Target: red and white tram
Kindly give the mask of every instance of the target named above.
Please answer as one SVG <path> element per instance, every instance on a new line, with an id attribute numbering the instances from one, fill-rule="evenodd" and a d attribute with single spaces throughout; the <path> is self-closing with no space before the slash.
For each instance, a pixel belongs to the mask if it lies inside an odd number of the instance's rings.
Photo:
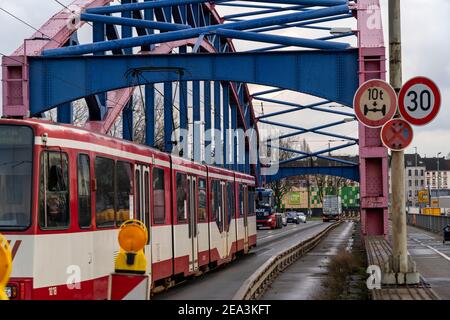
<path id="1" fill-rule="evenodd" d="M 152 281 L 152 289 L 164 286 L 191 275 L 195 275 L 232 260 L 256 245 L 256 222 L 254 200 L 255 177 L 249 175 L 196 163 L 161 152 L 145 146 L 94 133 L 68 125 L 62 125 L 40 120 L 4 120 L 0 121 L 0 230 L 10 242 L 13 255 L 13 270 L 7 290 L 13 299 L 108 299 L 108 277 L 114 270 L 114 257 L 119 249 L 117 238 L 119 224 L 131 218 L 142 220 L 149 230 L 149 242 L 145 249 L 147 260 L 147 271 Z M 133 288 L 124 288 L 124 295 Z"/>

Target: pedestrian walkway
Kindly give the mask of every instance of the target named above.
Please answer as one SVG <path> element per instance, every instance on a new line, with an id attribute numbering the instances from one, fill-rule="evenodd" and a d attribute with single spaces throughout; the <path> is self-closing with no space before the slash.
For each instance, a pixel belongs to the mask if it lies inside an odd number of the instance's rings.
<path id="1" fill-rule="evenodd" d="M 408 251 L 414 261 L 415 261 L 417 269 L 426 282 L 431 285 L 431 287 L 436 294 L 443 300 L 450 300 L 450 243 L 442 243 L 443 238 L 442 234 L 436 234 L 416 227 L 408 226 Z"/>

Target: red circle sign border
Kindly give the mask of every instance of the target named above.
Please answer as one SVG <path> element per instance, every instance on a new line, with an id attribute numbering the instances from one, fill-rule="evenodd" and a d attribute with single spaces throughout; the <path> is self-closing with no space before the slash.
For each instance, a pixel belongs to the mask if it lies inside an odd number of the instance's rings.
<path id="1" fill-rule="evenodd" d="M 380 131 L 380 137 L 384 146 L 389 149 L 393 151 L 402 151 L 408 148 L 411 144 L 414 138 L 414 132 L 412 127 L 409 122 L 408 123 L 405 119 L 399 118 L 394 118 L 396 119 L 392 119 L 385 123 Z M 409 127 L 411 130 L 411 134 L 412 136 L 409 143 L 403 148 L 401 149 L 394 149 L 390 148 L 383 138 L 383 133 L 387 125 L 394 121 L 398 121 L 399 120 L 404 121 Z"/>
<path id="2" fill-rule="evenodd" d="M 355 94 L 353 101 L 353 106 L 356 118 L 362 123 L 366 126 L 372 128 L 380 128 L 386 123 L 393 118 L 396 112 L 398 102 L 397 97 L 395 91 L 390 84 L 385 81 L 378 79 L 373 79 L 365 82 L 360 86 Z M 387 117 L 377 121 L 371 121 L 367 119 L 361 114 L 360 109 L 356 107 L 356 101 L 360 100 L 364 91 L 369 87 L 376 86 L 371 83 L 375 83 L 382 87 L 385 86 L 384 88 L 388 93 L 391 100 L 395 102 L 395 107 L 391 109 Z"/>
<path id="3" fill-rule="evenodd" d="M 440 91 L 436 84 L 430 78 L 422 77 L 416 77 L 409 80 L 404 84 L 399 94 L 398 104 L 399 106 L 399 111 L 403 118 L 408 122 L 413 125 L 420 126 L 425 125 L 432 121 L 436 117 L 439 112 L 441 104 L 441 96 Z M 410 116 L 407 112 L 403 101 L 405 97 L 406 93 L 410 88 L 417 84 L 424 84 L 428 86 L 432 91 L 435 97 L 435 106 L 433 106 L 433 111 L 426 117 L 422 119 L 417 119 Z"/>

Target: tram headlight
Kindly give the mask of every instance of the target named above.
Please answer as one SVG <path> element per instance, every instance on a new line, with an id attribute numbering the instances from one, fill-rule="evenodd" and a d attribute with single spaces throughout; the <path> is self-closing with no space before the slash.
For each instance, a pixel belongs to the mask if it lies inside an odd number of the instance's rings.
<path id="1" fill-rule="evenodd" d="M 4 288 L 4 290 L 6 295 L 9 299 L 13 299 L 17 297 L 17 294 L 18 290 L 17 286 L 11 285 L 9 285 Z"/>

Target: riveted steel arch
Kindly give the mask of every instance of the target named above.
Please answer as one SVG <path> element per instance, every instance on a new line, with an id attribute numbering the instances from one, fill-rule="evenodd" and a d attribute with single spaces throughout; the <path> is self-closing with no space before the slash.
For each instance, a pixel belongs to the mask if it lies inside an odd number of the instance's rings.
<path id="1" fill-rule="evenodd" d="M 351 106 L 354 93 L 358 87 L 357 76 L 357 58 L 358 54 L 356 50 L 334 52 L 312 52 L 308 51 L 286 52 L 213 54 L 203 55 L 191 54 L 175 55 L 134 56 L 70 57 L 53 58 L 39 57 L 30 59 L 30 95 L 34 104 L 30 107 L 32 114 L 45 111 L 59 104 L 86 96 L 123 88 L 133 85 L 173 81 L 197 81 L 201 80 L 243 82 L 272 86 L 313 95 L 321 98 Z M 66 81 L 63 77 L 67 72 L 71 74 L 71 81 Z M 76 85 L 79 83 L 89 83 L 89 85 Z M 136 73 L 142 75 L 135 80 Z M 343 68 L 348 72 L 339 72 Z M 51 91 L 46 90 L 51 87 Z"/>

